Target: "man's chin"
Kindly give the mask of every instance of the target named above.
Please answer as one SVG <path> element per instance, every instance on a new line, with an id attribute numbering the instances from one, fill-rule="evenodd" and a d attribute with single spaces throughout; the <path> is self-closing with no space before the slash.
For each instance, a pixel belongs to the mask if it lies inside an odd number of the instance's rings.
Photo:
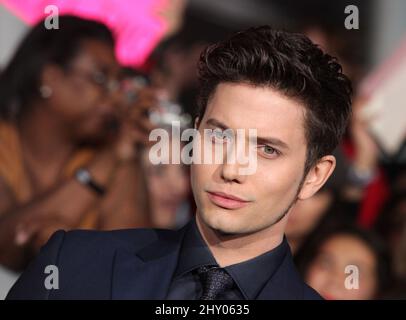
<path id="1" fill-rule="evenodd" d="M 235 217 L 221 217 L 218 216 L 214 217 L 201 217 L 206 226 L 216 233 L 217 235 L 222 236 L 240 236 L 246 234 L 251 232 L 246 229 L 247 223 L 239 221 L 235 221 Z"/>
<path id="2" fill-rule="evenodd" d="M 215 230 L 218 235 L 222 237 L 238 237 L 245 233 L 240 232 L 242 231 L 234 230 L 230 230 L 219 229 Z"/>

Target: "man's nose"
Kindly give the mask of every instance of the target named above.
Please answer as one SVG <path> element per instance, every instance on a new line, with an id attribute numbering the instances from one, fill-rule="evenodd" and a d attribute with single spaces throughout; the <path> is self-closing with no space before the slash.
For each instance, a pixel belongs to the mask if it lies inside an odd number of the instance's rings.
<path id="1" fill-rule="evenodd" d="M 222 163 L 221 173 L 221 177 L 224 181 L 229 182 L 243 183 L 243 177 L 239 175 L 239 168 L 238 164 L 232 164 L 224 163 L 223 165 Z"/>
<path id="2" fill-rule="evenodd" d="M 238 145 L 238 139 L 228 144 L 224 151 L 223 156 L 223 161 L 221 165 L 221 177 L 224 181 L 229 182 L 244 183 L 246 179 L 246 175 L 244 170 L 247 164 L 245 162 L 246 159 L 244 159 L 245 154 L 248 150 L 248 148 L 245 148 Z"/>
<path id="3" fill-rule="evenodd" d="M 221 177 L 224 181 L 229 182 L 243 183 L 246 179 L 246 175 L 241 174 L 242 170 L 242 166 L 239 162 L 239 157 L 235 155 L 235 150 L 230 150 L 229 152 L 225 152 L 225 155 L 223 159 L 223 163 L 221 165 Z"/>

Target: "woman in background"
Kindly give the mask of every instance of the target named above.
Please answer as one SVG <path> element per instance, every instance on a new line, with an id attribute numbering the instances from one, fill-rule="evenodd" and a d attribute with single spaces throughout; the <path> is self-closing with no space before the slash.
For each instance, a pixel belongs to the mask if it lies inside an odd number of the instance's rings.
<path id="1" fill-rule="evenodd" d="M 342 223 L 331 223 L 320 228 L 320 232 L 316 230 L 313 237 L 304 245 L 296 257 L 297 264 L 307 284 L 320 293 L 325 299 L 342 300 L 368 300 L 377 298 L 387 289 L 391 276 L 388 254 L 383 244 L 374 234 L 350 224 Z"/>
<path id="2" fill-rule="evenodd" d="M 58 29 L 47 30 L 41 21 L 25 37 L 8 65 L 0 76 L 0 264 L 14 270 L 22 270 L 52 233 L 59 229 L 110 229 L 149 226 L 145 186 L 142 180 L 139 159 L 135 144 L 145 142 L 152 126 L 145 115 L 147 109 L 155 103 L 154 93 L 147 89 L 139 93 L 137 101 L 130 107 L 125 104 L 120 88 L 120 68 L 114 53 L 114 38 L 109 29 L 100 23 L 70 16 L 60 16 Z"/>

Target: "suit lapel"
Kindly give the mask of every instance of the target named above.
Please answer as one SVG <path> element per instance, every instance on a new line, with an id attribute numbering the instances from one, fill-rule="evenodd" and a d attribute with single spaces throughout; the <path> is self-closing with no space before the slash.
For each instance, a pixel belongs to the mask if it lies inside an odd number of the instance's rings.
<path id="1" fill-rule="evenodd" d="M 186 227 L 176 232 L 170 231 L 157 231 L 158 239 L 151 244 L 134 253 L 126 250 L 118 250 L 115 256 L 113 268 L 112 287 L 112 299 L 164 299 L 166 298 L 177 263 L 184 232 Z"/>
<path id="2" fill-rule="evenodd" d="M 189 224 L 177 232 L 169 231 L 157 231 L 157 239 L 150 244 L 135 252 L 123 249 L 117 250 L 113 264 L 112 287 L 111 299 L 134 299 L 141 300 L 145 299 L 158 300 L 166 299 L 173 275 L 176 269 L 181 246 L 185 231 Z M 304 284 L 294 265 L 290 250 L 288 250 L 280 266 L 258 295 L 258 300 L 288 300 L 303 299 L 304 289 Z"/>

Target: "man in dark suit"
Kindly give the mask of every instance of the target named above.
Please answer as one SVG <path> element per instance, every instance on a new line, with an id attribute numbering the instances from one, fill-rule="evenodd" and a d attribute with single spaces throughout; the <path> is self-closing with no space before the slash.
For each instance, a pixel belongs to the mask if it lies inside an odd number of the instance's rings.
<path id="1" fill-rule="evenodd" d="M 180 231 L 141 229 L 104 232 L 90 231 L 56 232 L 36 259 L 19 279 L 9 293 L 8 299 L 267 299 L 319 299 L 319 295 L 302 281 L 296 272 L 284 233 L 290 210 L 294 203 L 312 197 L 323 185 L 335 168 L 335 159 L 331 154 L 343 134 L 350 112 L 350 83 L 335 60 L 324 53 L 304 36 L 277 31 L 266 26 L 246 30 L 206 49 L 199 62 L 200 91 L 199 102 L 200 111 L 194 125 L 204 143 L 197 143 L 193 149 L 193 160 L 214 156 L 218 147 L 227 146 L 222 151 L 222 161 L 194 162 L 191 167 L 191 181 L 197 209 L 193 220 Z M 251 129 L 256 129 L 254 140 L 249 133 Z M 249 144 L 241 148 L 241 138 Z M 243 130 L 243 135 L 238 135 L 238 130 Z M 90 187 L 98 182 L 92 181 Z"/>

